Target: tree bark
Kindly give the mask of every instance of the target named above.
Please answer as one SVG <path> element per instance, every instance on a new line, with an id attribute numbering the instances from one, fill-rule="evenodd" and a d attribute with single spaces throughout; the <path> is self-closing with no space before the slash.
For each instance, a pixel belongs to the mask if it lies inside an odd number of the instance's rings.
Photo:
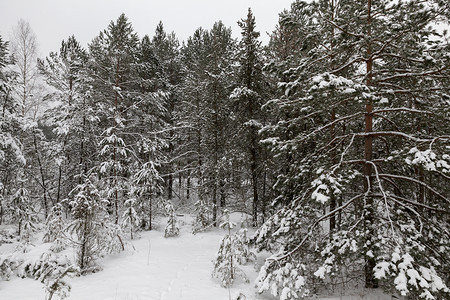
<path id="1" fill-rule="evenodd" d="M 190 192 L 191 180 L 190 175 L 189 173 L 187 178 L 186 195 L 186 202 L 189 202 L 190 198 Z"/>
<path id="2" fill-rule="evenodd" d="M 370 247 L 372 247 L 371 240 L 373 237 L 373 230 L 372 228 L 374 219 L 373 196 L 371 195 L 372 191 L 372 180 L 373 140 L 373 135 L 365 135 L 364 142 L 364 157 L 366 162 L 364 165 L 364 191 L 366 195 L 366 207 L 362 207 L 365 211 L 365 226 L 369 229 L 369 233 L 367 237 Z M 367 49 L 366 72 L 366 86 L 372 86 L 372 74 L 373 64 L 371 38 L 371 29 L 372 17 L 371 12 L 372 4 L 372 0 L 368 0 L 368 8 L 367 23 L 368 27 L 367 36 L 368 42 Z M 374 275 L 374 270 L 376 263 L 374 258 L 366 256 L 365 269 L 365 284 L 366 288 L 378 288 L 378 282 Z M 368 99 L 365 106 L 365 133 L 369 133 L 373 131 L 373 104 L 371 99 Z"/>

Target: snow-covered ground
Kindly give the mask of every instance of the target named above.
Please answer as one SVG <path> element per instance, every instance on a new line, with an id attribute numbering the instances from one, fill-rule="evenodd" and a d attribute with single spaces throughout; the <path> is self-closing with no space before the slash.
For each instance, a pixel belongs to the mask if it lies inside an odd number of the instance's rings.
<path id="1" fill-rule="evenodd" d="M 251 281 L 247 283 L 238 278 L 229 290 L 222 287 L 217 279 L 211 277 L 213 267 L 212 260 L 214 259 L 225 231 L 217 229 L 192 235 L 191 230 L 191 219 L 187 216 L 178 218 L 181 224 L 180 236 L 169 238 L 163 238 L 163 226 L 158 230 L 140 233 L 140 238 L 130 242 L 127 251 L 117 255 L 111 255 L 100 261 L 103 270 L 97 273 L 68 279 L 72 287 L 69 299 L 74 300 L 207 300 L 236 299 L 240 294 L 244 294 L 246 300 L 254 299 L 271 300 L 276 299 L 269 294 L 257 295 L 254 283 L 257 273 L 253 264 L 241 267 Z M 43 300 L 45 295 L 43 284 L 36 280 L 27 278 L 23 279 L 13 276 L 10 281 L 0 281 L 0 300 Z M 367 294 L 363 291 L 352 296 L 320 298 L 324 300 L 387 300 L 391 298 L 379 292 L 374 292 Z M 49 248 L 49 244 L 40 244 L 26 254 L 28 258 L 36 258 Z M 0 247 L 0 254 L 12 251 L 12 244 L 5 244 Z M 241 217 L 235 214 L 233 222 L 239 223 Z M 73 260 L 73 251 L 69 250 L 68 254 Z M 55 295 L 54 300 L 58 299 Z"/>
<path id="2" fill-rule="evenodd" d="M 225 233 L 223 230 L 217 229 L 192 235 L 190 221 L 181 216 L 180 220 L 183 225 L 179 237 L 163 238 L 163 226 L 160 230 L 141 233 L 140 238 L 132 241 L 128 246 L 129 250 L 121 254 L 108 256 L 100 262 L 103 270 L 97 273 L 69 279 L 72 289 L 70 296 L 70 300 L 154 300 L 209 299 L 229 299 L 229 292 L 232 299 L 236 299 L 241 292 L 248 299 L 273 299 L 268 295 L 256 295 L 253 282 L 256 277 L 256 272 L 252 265 L 242 267 L 250 278 L 249 284 L 238 278 L 230 290 L 222 287 L 218 281 L 211 277 L 213 266 L 212 262 L 217 252 L 221 240 Z M 0 300 L 44 300 L 44 294 L 43 284 L 36 280 L 14 277 L 9 281 L 0 281 Z M 45 251 L 47 245 L 40 245 L 34 252 Z M 0 247 L 0 252 L 7 251 L 5 243 L 4 247 Z"/>

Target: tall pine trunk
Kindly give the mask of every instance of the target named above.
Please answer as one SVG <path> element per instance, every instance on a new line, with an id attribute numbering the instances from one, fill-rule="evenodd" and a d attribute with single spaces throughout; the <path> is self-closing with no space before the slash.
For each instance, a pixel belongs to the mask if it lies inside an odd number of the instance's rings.
<path id="1" fill-rule="evenodd" d="M 369 233 L 367 237 L 370 247 L 374 247 L 371 243 L 373 232 L 372 228 L 373 224 L 375 210 L 374 209 L 374 204 L 372 192 L 372 179 L 373 141 L 373 137 L 371 134 L 373 131 L 373 104 L 371 99 L 369 98 L 366 103 L 365 108 L 365 127 L 364 150 L 364 157 L 365 161 L 364 168 L 364 184 L 365 198 L 366 202 L 363 208 L 365 211 L 365 226 L 369 229 Z M 372 83 L 373 60 L 372 55 L 372 47 L 370 39 L 372 34 L 371 29 L 372 17 L 371 12 L 372 4 L 372 0 L 368 0 L 368 5 L 367 24 L 368 28 L 367 33 L 367 38 L 368 42 L 367 47 L 366 72 L 366 85 L 370 87 Z M 374 275 L 375 261 L 374 257 L 370 257 L 366 256 L 365 260 L 365 284 L 366 288 L 378 288 L 378 282 Z"/>
<path id="2" fill-rule="evenodd" d="M 253 219 L 253 226 L 257 228 L 258 222 L 258 206 L 259 202 L 258 195 L 258 178 L 257 173 L 256 150 L 254 146 L 255 145 L 252 145 L 251 154 L 251 175 L 252 179 L 253 197 L 253 205 L 252 209 Z"/>

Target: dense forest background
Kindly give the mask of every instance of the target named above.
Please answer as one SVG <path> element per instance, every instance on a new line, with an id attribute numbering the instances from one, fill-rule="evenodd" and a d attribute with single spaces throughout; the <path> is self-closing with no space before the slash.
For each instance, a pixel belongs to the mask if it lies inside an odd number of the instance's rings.
<path id="1" fill-rule="evenodd" d="M 284 300 L 309 295 L 317 286 L 344 284 L 358 279 L 368 288 L 382 287 L 414 298 L 443 299 L 449 297 L 450 224 L 449 211 L 450 197 L 450 40 L 445 29 L 449 26 L 450 8 L 446 0 L 376 1 L 319 0 L 308 3 L 297 1 L 279 15 L 279 23 L 271 34 L 269 44 L 262 47 L 252 10 L 240 22 L 241 39 L 233 39 L 229 28 L 219 21 L 209 29 L 199 28 L 185 41 L 181 42 L 160 23 L 153 36 L 138 37 L 125 14 L 112 21 L 84 50 L 74 36 L 62 41 L 60 49 L 41 59 L 36 56 L 36 39 L 27 21 L 19 22 L 10 41 L 0 40 L 0 224 L 15 225 L 15 234 L 26 247 L 35 232 L 42 230 L 56 252 L 72 241 L 78 250 L 77 264 L 83 274 L 95 271 L 95 261 L 102 253 L 122 250 L 124 241 L 140 230 L 151 230 L 155 213 L 187 211 L 195 216 L 194 232 L 216 226 L 223 210 L 248 212 L 257 231 L 251 241 L 256 248 L 274 253 L 261 268 L 258 284 L 259 291 L 269 291 Z"/>

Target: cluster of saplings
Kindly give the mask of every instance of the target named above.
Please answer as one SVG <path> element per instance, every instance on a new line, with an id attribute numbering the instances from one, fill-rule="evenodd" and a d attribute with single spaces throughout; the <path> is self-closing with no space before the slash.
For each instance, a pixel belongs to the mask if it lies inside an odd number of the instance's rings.
<path id="1" fill-rule="evenodd" d="M 282 13 L 268 45 L 262 47 L 251 10 L 239 23 L 242 37 L 234 39 L 229 28 L 217 21 L 210 30 L 199 28 L 183 43 L 159 24 L 153 37 L 139 38 L 125 14 L 113 21 L 84 50 L 73 36 L 62 42 L 61 49 L 42 59 L 36 59 L 35 39 L 27 23 L 20 22 L 10 43 L 0 40 L 0 224 L 14 224 L 15 233 L 25 244 L 44 221 L 57 249 L 60 240 L 69 239 L 78 248 L 78 266 L 83 274 L 94 271 L 97 253 L 123 249 L 125 240 L 139 230 L 152 230 L 155 209 L 166 210 L 170 217 L 165 236 L 178 235 L 175 210 L 170 203 L 176 203 L 181 211 L 195 215 L 195 231 L 219 225 L 223 209 L 250 213 L 257 234 L 249 240 L 258 249 L 274 253 L 261 268 L 257 282 L 258 292 L 269 292 L 283 300 L 306 297 L 334 289 L 358 287 L 378 288 L 415 299 L 443 299 L 449 297 L 450 225 L 449 211 L 450 177 L 450 41 L 445 28 L 449 26 L 450 8 L 445 0 L 380 1 L 318 0 L 310 2 L 296 1 Z M 228 258 L 216 264 L 215 273 L 231 270 L 221 281 L 228 287 L 236 274 L 233 255 L 221 255 Z M 230 231 L 220 251 L 233 244 Z"/>

